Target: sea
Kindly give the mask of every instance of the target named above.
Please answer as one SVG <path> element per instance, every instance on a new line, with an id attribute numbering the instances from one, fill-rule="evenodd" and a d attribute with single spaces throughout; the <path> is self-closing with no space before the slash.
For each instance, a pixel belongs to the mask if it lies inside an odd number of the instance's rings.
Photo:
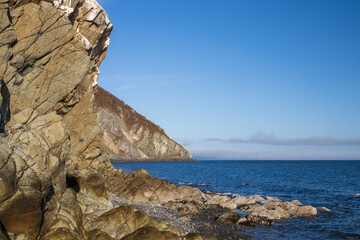
<path id="1" fill-rule="evenodd" d="M 116 169 L 121 169 L 125 172 L 130 172 L 145 168 L 152 176 L 166 180 L 176 185 L 186 185 L 198 188 L 205 192 L 219 193 L 234 196 L 240 195 L 249 196 L 257 195 L 264 196 L 274 196 L 279 198 L 283 201 L 290 201 L 296 199 L 306 205 L 312 205 L 318 209 L 318 215 L 311 217 L 296 217 L 284 220 L 277 220 L 275 225 L 271 226 L 244 227 L 242 231 L 256 239 L 262 240 L 295 239 L 360 239 L 360 161 L 247 161 L 232 161 L 219 160 L 215 161 L 179 162 L 125 162 L 113 163 Z"/>

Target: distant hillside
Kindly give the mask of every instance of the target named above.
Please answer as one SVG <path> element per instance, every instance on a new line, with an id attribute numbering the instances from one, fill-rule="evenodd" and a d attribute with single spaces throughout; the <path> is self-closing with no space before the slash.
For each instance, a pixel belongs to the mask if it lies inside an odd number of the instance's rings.
<path id="1" fill-rule="evenodd" d="M 191 160 L 192 157 L 187 150 L 166 135 L 164 130 L 141 115 L 129 106 L 99 86 L 95 95 L 95 108 L 98 114 L 102 129 L 101 134 L 105 150 L 111 155 L 120 159 L 165 160 Z"/>

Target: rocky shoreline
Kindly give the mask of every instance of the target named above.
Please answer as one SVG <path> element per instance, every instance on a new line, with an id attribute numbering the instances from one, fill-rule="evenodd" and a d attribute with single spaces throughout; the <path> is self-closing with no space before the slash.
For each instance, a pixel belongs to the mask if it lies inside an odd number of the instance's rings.
<path id="1" fill-rule="evenodd" d="M 130 201 L 111 195 L 110 199 L 114 206 L 134 206 L 136 210 L 143 210 L 149 216 L 159 221 L 163 221 L 177 228 L 185 234 L 196 233 L 200 234 L 200 235 L 209 239 L 222 239 L 235 240 L 242 239 L 247 240 L 254 239 L 244 234 L 241 226 L 232 225 L 216 221 L 217 217 L 229 211 L 228 210 L 214 206 L 215 207 L 200 208 L 198 212 L 189 213 L 180 211 L 180 212 L 175 209 L 167 207 L 166 205 L 158 202 L 140 202 Z"/>
<path id="2" fill-rule="evenodd" d="M 208 198 L 204 203 L 195 198 L 193 200 L 191 195 L 186 199 L 166 202 L 152 201 L 138 202 L 140 201 L 131 201 L 114 194 L 110 194 L 109 199 L 112 203 L 114 207 L 123 206 L 132 206 L 137 210 L 142 210 L 149 216 L 159 221 L 163 221 L 178 229 L 185 234 L 196 233 L 207 239 L 225 239 L 229 240 L 242 239 L 247 240 L 253 238 L 245 233 L 244 228 L 255 227 L 258 225 L 272 225 L 277 223 L 273 220 L 285 219 L 300 216 L 310 216 L 318 214 L 316 208 L 308 205 L 304 207 L 297 199 L 290 202 L 283 202 L 277 198 L 269 196 L 230 197 L 226 195 L 212 194 L 203 194 Z M 139 170 L 144 174 L 146 174 L 146 170 Z M 134 172 L 128 174 L 137 174 Z"/>
<path id="3" fill-rule="evenodd" d="M 201 192 L 199 189 L 186 186 L 181 186 L 177 187 L 166 181 L 151 177 L 145 169 L 129 173 L 125 173 L 120 170 L 115 171 L 114 176 L 108 179 L 105 183 L 105 189 L 108 189 L 107 198 L 105 208 L 99 211 L 99 202 L 93 201 L 90 205 L 88 199 L 83 203 L 84 212 L 88 214 L 91 224 L 98 222 L 96 219 L 109 212 L 126 207 L 131 207 L 133 212 L 142 212 L 159 223 L 163 222 L 168 230 L 170 228 L 179 236 L 174 238 L 179 240 L 182 236 L 186 239 L 253 239 L 244 233 L 244 228 L 260 225 L 271 225 L 276 224 L 276 220 L 285 219 L 300 216 L 310 216 L 318 214 L 316 208 L 309 206 L 303 206 L 297 199 L 290 202 L 283 202 L 277 198 L 268 196 L 251 196 L 247 197 L 243 196 L 231 197 L 225 195 L 206 193 Z M 86 186 L 92 183 L 87 174 L 84 172 L 77 175 L 77 179 L 84 179 L 80 185 L 80 189 L 87 189 L 87 196 L 90 188 Z M 115 239 L 119 239 L 114 230 L 102 229 L 107 234 Z M 103 225 L 108 225 L 109 222 L 104 221 Z M 174 239 L 168 237 L 163 239 Z M 78 199 L 87 199 L 82 197 Z M 128 186 L 125 188 L 120 186 Z"/>

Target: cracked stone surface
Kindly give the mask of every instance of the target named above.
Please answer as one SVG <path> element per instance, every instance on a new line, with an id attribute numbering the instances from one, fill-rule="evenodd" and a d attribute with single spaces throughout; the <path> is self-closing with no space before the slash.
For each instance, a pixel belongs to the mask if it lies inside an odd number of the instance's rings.
<path id="1" fill-rule="evenodd" d="M 20 240 L 49 239 L 132 239 L 137 236 L 160 236 L 167 239 L 179 239 L 184 235 L 175 228 L 164 222 L 158 222 L 132 207 L 115 208 L 109 198 L 106 186 L 107 179 L 119 175 L 119 171 L 115 171 L 103 149 L 99 136 L 101 131 L 98 115 L 94 108 L 94 94 L 97 90 L 98 68 L 105 57 L 112 27 L 106 13 L 95 0 L 0 0 L 0 230 L 0 238 Z"/>
<path id="2" fill-rule="evenodd" d="M 99 152 L 100 142 L 96 139 L 99 129 L 97 115 L 93 109 L 92 97 L 95 91 L 99 72 L 98 67 L 105 56 L 112 27 L 104 10 L 93 0 L 62 1 L 10 0 L 0 0 L 0 79 L 1 83 L 0 112 L 0 221 L 11 239 L 23 238 L 32 239 L 36 238 L 49 239 L 88 239 L 88 234 L 82 225 L 82 211 L 77 202 L 76 191 L 67 187 L 66 176 L 83 169 L 96 169 L 103 172 L 112 168 L 110 162 Z"/>

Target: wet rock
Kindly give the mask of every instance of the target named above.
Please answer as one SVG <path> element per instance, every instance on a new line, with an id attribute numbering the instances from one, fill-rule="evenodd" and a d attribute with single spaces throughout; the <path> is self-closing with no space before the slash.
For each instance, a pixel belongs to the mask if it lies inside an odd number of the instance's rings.
<path id="1" fill-rule="evenodd" d="M 230 224 L 243 225 L 250 225 L 250 224 L 247 218 L 246 218 L 240 214 L 235 212 L 228 212 L 220 216 L 217 220 L 217 221 L 226 223 Z"/>
<path id="2" fill-rule="evenodd" d="M 275 222 L 273 220 L 269 219 L 266 217 L 250 214 L 248 214 L 247 217 L 246 217 L 248 221 L 255 224 L 264 225 L 273 225 Z"/>

